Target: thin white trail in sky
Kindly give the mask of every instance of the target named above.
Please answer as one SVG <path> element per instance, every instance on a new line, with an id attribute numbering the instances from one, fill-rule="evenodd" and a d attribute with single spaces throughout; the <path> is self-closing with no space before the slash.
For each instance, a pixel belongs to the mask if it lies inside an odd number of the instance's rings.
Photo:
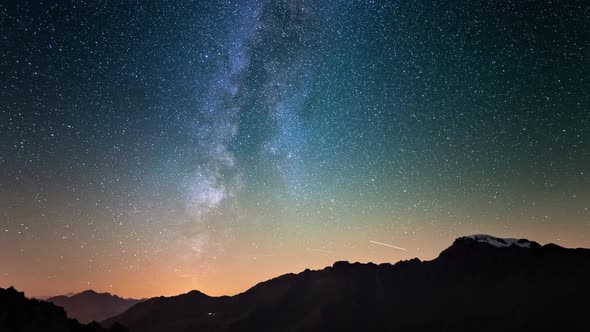
<path id="1" fill-rule="evenodd" d="M 407 251 L 407 249 L 403 248 L 388 244 L 375 241 L 371 240 L 369 240 L 369 242 L 375 244 L 384 246 L 400 250 Z"/>

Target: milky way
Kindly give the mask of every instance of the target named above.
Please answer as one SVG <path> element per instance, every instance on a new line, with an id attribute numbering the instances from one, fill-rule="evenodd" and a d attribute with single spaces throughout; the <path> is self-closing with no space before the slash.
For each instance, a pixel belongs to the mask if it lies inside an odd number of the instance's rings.
<path id="1" fill-rule="evenodd" d="M 241 179 L 239 166 L 229 145 L 236 136 L 239 129 L 239 114 L 242 108 L 237 96 L 242 87 L 241 78 L 249 64 L 248 53 L 249 45 L 254 37 L 258 28 L 260 11 L 258 3 L 244 3 L 237 18 L 229 22 L 229 39 L 221 38 L 221 50 L 212 55 L 205 55 L 206 60 L 210 56 L 222 58 L 218 63 L 212 78 L 204 83 L 206 87 L 203 97 L 203 103 L 197 110 L 192 130 L 195 136 L 197 146 L 194 152 L 200 163 L 194 172 L 183 181 L 186 188 L 187 211 L 189 216 L 189 241 L 194 254 L 200 256 L 207 253 L 212 245 L 210 241 L 217 241 L 211 238 L 216 226 L 210 223 L 211 214 L 216 214 L 221 205 L 228 199 L 234 198 Z"/>
<path id="2" fill-rule="evenodd" d="M 54 4 L 11 0 L 0 5 L 1 142 L 0 157 L 0 287 L 12 285 L 39 296 L 92 288 L 138 297 L 180 293 L 194 288 L 213 294 L 237 293 L 260 281 L 283 273 L 323 267 L 337 260 L 389 262 L 416 257 L 429 260 L 458 236 L 483 233 L 575 246 L 589 246 L 590 237 L 590 38 L 588 1 L 483 1 L 479 2 L 387 1 L 238 0 L 228 1 L 82 1 Z"/>
<path id="3" fill-rule="evenodd" d="M 240 3 L 238 16 L 235 21 L 228 21 L 229 32 L 227 42 L 221 37 L 222 49 L 214 56 L 222 58 L 211 80 L 205 84 L 204 104 L 197 112 L 199 116 L 195 121 L 194 131 L 197 137 L 198 148 L 194 152 L 205 161 L 186 180 L 187 209 L 189 216 L 189 241 L 194 252 L 199 256 L 210 253 L 211 246 L 222 251 L 222 244 L 215 236 L 218 226 L 211 221 L 211 215 L 217 214 L 226 201 L 234 199 L 242 184 L 241 162 L 231 149 L 240 127 L 240 112 L 245 112 L 244 99 L 253 98 L 258 100 L 259 106 L 270 120 L 269 137 L 259 143 L 260 153 L 276 168 L 287 196 L 299 204 L 305 199 L 303 155 L 302 150 L 306 147 L 304 127 L 299 118 L 307 97 L 313 74 L 314 59 L 308 55 L 306 29 L 305 22 L 317 18 L 306 1 L 295 5 L 284 3 L 254 1 L 250 3 Z M 284 39 L 295 39 L 295 46 L 287 50 L 268 53 L 268 47 L 282 47 L 276 43 Z M 250 80 L 253 71 L 262 71 L 262 76 L 252 85 Z M 262 62 L 251 63 L 250 56 L 262 58 Z M 278 5 L 280 16 L 275 12 Z M 285 21 L 280 21 L 282 16 L 286 17 Z"/>

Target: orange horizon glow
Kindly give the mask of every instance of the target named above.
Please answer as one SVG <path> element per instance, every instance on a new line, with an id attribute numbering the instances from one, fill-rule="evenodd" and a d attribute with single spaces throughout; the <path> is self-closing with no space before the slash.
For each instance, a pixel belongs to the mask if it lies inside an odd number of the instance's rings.
<path id="1" fill-rule="evenodd" d="M 197 290 L 211 296 L 234 295 L 245 291 L 259 283 L 286 273 L 299 273 L 306 269 L 319 270 L 342 260 L 365 263 L 394 263 L 416 257 L 424 261 L 436 258 L 441 251 L 448 247 L 457 236 L 448 234 L 441 236 L 422 234 L 415 235 L 417 240 L 399 239 L 391 242 L 408 249 L 407 252 L 373 244 L 366 240 L 354 239 L 354 234 L 350 234 L 341 244 L 332 246 L 338 250 L 311 247 L 303 248 L 294 248 L 276 255 L 271 254 L 270 250 L 265 253 L 225 257 L 207 266 L 199 266 L 196 260 L 190 268 L 180 269 L 171 268 L 175 264 L 163 264 L 174 261 L 174 254 L 170 253 L 170 257 L 151 262 L 138 270 L 115 270 L 105 273 L 87 274 L 83 276 L 49 277 L 42 278 L 39 273 L 9 270 L 7 266 L 13 267 L 18 265 L 7 261 L 2 275 L 0 287 L 5 288 L 13 286 L 20 291 L 24 291 L 28 297 L 53 296 L 80 292 L 91 289 L 97 292 L 106 292 L 125 298 L 147 298 L 161 296 L 173 296 Z M 528 232 L 534 236 L 527 235 L 526 226 L 519 230 L 500 232 L 492 232 L 490 228 L 485 229 L 481 228 L 476 232 L 465 232 L 460 234 L 485 233 L 503 237 L 527 238 L 541 244 L 554 243 L 566 247 L 588 247 L 587 236 L 564 224 L 561 231 L 549 230 L 542 232 Z M 379 234 L 375 233 L 366 237 L 380 239 Z M 417 243 L 429 243 L 431 246 L 421 246 Z M 77 267 L 71 267 L 71 271 L 75 271 Z"/>

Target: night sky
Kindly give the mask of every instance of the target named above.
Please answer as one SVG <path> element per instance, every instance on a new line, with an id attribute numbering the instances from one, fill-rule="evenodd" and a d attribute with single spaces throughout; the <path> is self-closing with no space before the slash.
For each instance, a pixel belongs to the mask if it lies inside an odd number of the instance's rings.
<path id="1" fill-rule="evenodd" d="M 2 1 L 0 11 L 0 288 L 12 285 L 32 295 L 51 295 L 90 289 L 137 297 L 178 294 L 196 289 L 212 295 L 233 294 L 280 274 L 330 266 L 335 260 L 390 262 L 411 258 L 432 259 L 458 236 L 477 233 L 524 238 L 571 247 L 590 247 L 590 2 L 584 0 L 381 1 L 244 0 L 226 1 Z"/>

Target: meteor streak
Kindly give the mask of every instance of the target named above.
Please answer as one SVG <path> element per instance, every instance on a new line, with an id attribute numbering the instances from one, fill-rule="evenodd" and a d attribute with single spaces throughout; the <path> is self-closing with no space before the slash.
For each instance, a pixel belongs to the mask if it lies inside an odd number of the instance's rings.
<path id="1" fill-rule="evenodd" d="M 371 240 L 368 242 L 375 244 L 384 246 L 400 250 L 407 251 L 407 249 L 403 248 L 388 244 L 375 241 Z"/>

